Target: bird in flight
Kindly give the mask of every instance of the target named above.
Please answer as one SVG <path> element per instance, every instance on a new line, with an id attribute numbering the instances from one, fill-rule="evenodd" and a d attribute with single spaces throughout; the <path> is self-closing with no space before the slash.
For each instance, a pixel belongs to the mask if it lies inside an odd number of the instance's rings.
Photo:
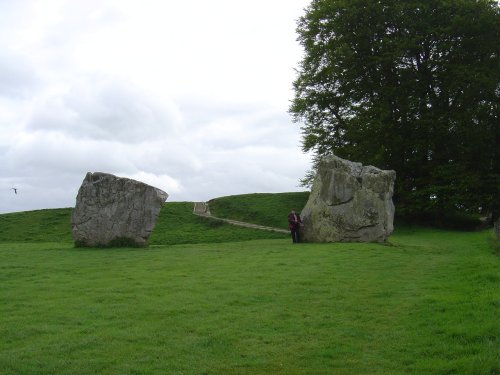
<path id="1" fill-rule="evenodd" d="M 11 190 L 14 190 L 14 193 L 17 194 L 17 188 L 11 188 Z"/>

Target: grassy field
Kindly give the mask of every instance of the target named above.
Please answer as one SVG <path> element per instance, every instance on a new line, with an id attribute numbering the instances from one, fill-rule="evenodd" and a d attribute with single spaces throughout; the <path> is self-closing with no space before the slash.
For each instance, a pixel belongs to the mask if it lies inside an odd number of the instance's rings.
<path id="1" fill-rule="evenodd" d="M 227 228 L 190 215 L 192 204 L 170 203 L 165 206 L 148 249 L 75 249 L 65 230 L 42 225 L 29 213 L 0 215 L 0 374 L 486 374 L 500 374 L 498 343 L 499 274 L 498 257 L 491 251 L 489 232 L 466 233 L 420 229 L 398 229 L 387 244 L 291 244 L 287 237 L 248 240 L 257 233 L 245 228 Z M 56 228 L 64 215 L 69 219 L 69 211 L 55 210 L 52 222 Z M 23 221 L 32 225 L 23 242 L 19 227 Z M 44 220 L 51 220 L 50 210 L 43 210 Z M 223 235 L 234 236 L 230 243 Z"/>

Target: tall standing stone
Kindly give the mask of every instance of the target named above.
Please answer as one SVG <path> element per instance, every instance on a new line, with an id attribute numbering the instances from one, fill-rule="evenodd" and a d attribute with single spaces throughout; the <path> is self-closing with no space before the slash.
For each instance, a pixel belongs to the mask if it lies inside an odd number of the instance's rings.
<path id="1" fill-rule="evenodd" d="M 309 199 L 301 214 L 304 225 L 302 232 L 303 240 L 309 242 L 384 242 L 393 230 L 393 222 L 395 209 L 392 200 L 396 172 L 391 170 L 381 170 L 372 166 L 366 166 L 334 156 L 327 156 L 320 161 Z"/>
<path id="2" fill-rule="evenodd" d="M 77 195 L 75 208 L 72 214 L 72 233 L 76 244 L 80 246 L 111 246 L 120 242 L 132 244 L 139 246 L 145 246 L 153 229 L 161 208 L 169 195 L 161 190 L 141 182 L 126 178 L 120 178 L 110 174 L 97 172 L 93 173 L 89 172 L 84 179 Z"/>

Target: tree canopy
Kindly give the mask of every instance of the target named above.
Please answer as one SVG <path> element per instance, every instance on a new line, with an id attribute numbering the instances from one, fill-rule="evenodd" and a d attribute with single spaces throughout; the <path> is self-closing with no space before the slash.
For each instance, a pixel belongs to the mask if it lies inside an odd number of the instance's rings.
<path id="1" fill-rule="evenodd" d="M 385 169 L 394 169 L 397 173 L 395 197 L 398 215 L 423 218 L 449 213 L 498 212 L 500 181 L 499 173 L 500 155 L 500 15 L 498 2 L 490 0 L 313 0 L 297 23 L 298 39 L 305 51 L 294 84 L 295 94 L 290 110 L 294 120 L 302 125 L 304 151 L 312 151 L 316 160 L 329 153 Z"/>

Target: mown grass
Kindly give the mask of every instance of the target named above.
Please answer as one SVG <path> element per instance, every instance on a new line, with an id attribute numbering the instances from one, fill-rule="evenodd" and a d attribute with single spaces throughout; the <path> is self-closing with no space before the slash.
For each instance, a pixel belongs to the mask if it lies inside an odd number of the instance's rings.
<path id="1" fill-rule="evenodd" d="M 288 227 L 287 216 L 293 208 L 299 213 L 307 202 L 309 196 L 309 192 L 292 192 L 288 193 L 265 193 L 247 194 L 217 198 L 209 201 L 209 205 L 212 215 L 217 217 L 226 218 L 268 226 L 287 229 Z"/>
<path id="2" fill-rule="evenodd" d="M 0 374 L 489 374 L 500 374 L 498 343 L 499 273 L 497 252 L 491 249 L 491 232 L 465 233 L 414 228 L 398 229 L 386 246 L 375 244 L 308 244 L 292 245 L 286 235 L 231 226 L 192 215 L 192 202 L 170 202 L 163 208 L 147 249 L 98 249 L 73 247 L 69 224 L 71 209 L 33 211 L 0 216 Z M 300 211 L 300 192 L 290 201 L 279 194 L 247 196 L 247 208 L 234 202 L 234 214 L 227 210 L 228 217 L 274 226 L 293 207 Z M 272 214 L 263 212 L 265 199 L 281 201 L 270 205 Z M 257 207 L 250 216 L 234 217 L 251 211 Z"/>
<path id="3" fill-rule="evenodd" d="M 418 229 L 395 232 L 389 247 L 375 244 L 307 244 L 293 245 L 284 239 L 212 244 L 159 245 L 144 249 L 74 249 L 71 243 L 0 243 L 0 373 L 5 374 L 487 374 L 499 374 L 498 340 L 499 275 L 498 259 L 487 245 L 488 233 L 461 233 Z"/>

